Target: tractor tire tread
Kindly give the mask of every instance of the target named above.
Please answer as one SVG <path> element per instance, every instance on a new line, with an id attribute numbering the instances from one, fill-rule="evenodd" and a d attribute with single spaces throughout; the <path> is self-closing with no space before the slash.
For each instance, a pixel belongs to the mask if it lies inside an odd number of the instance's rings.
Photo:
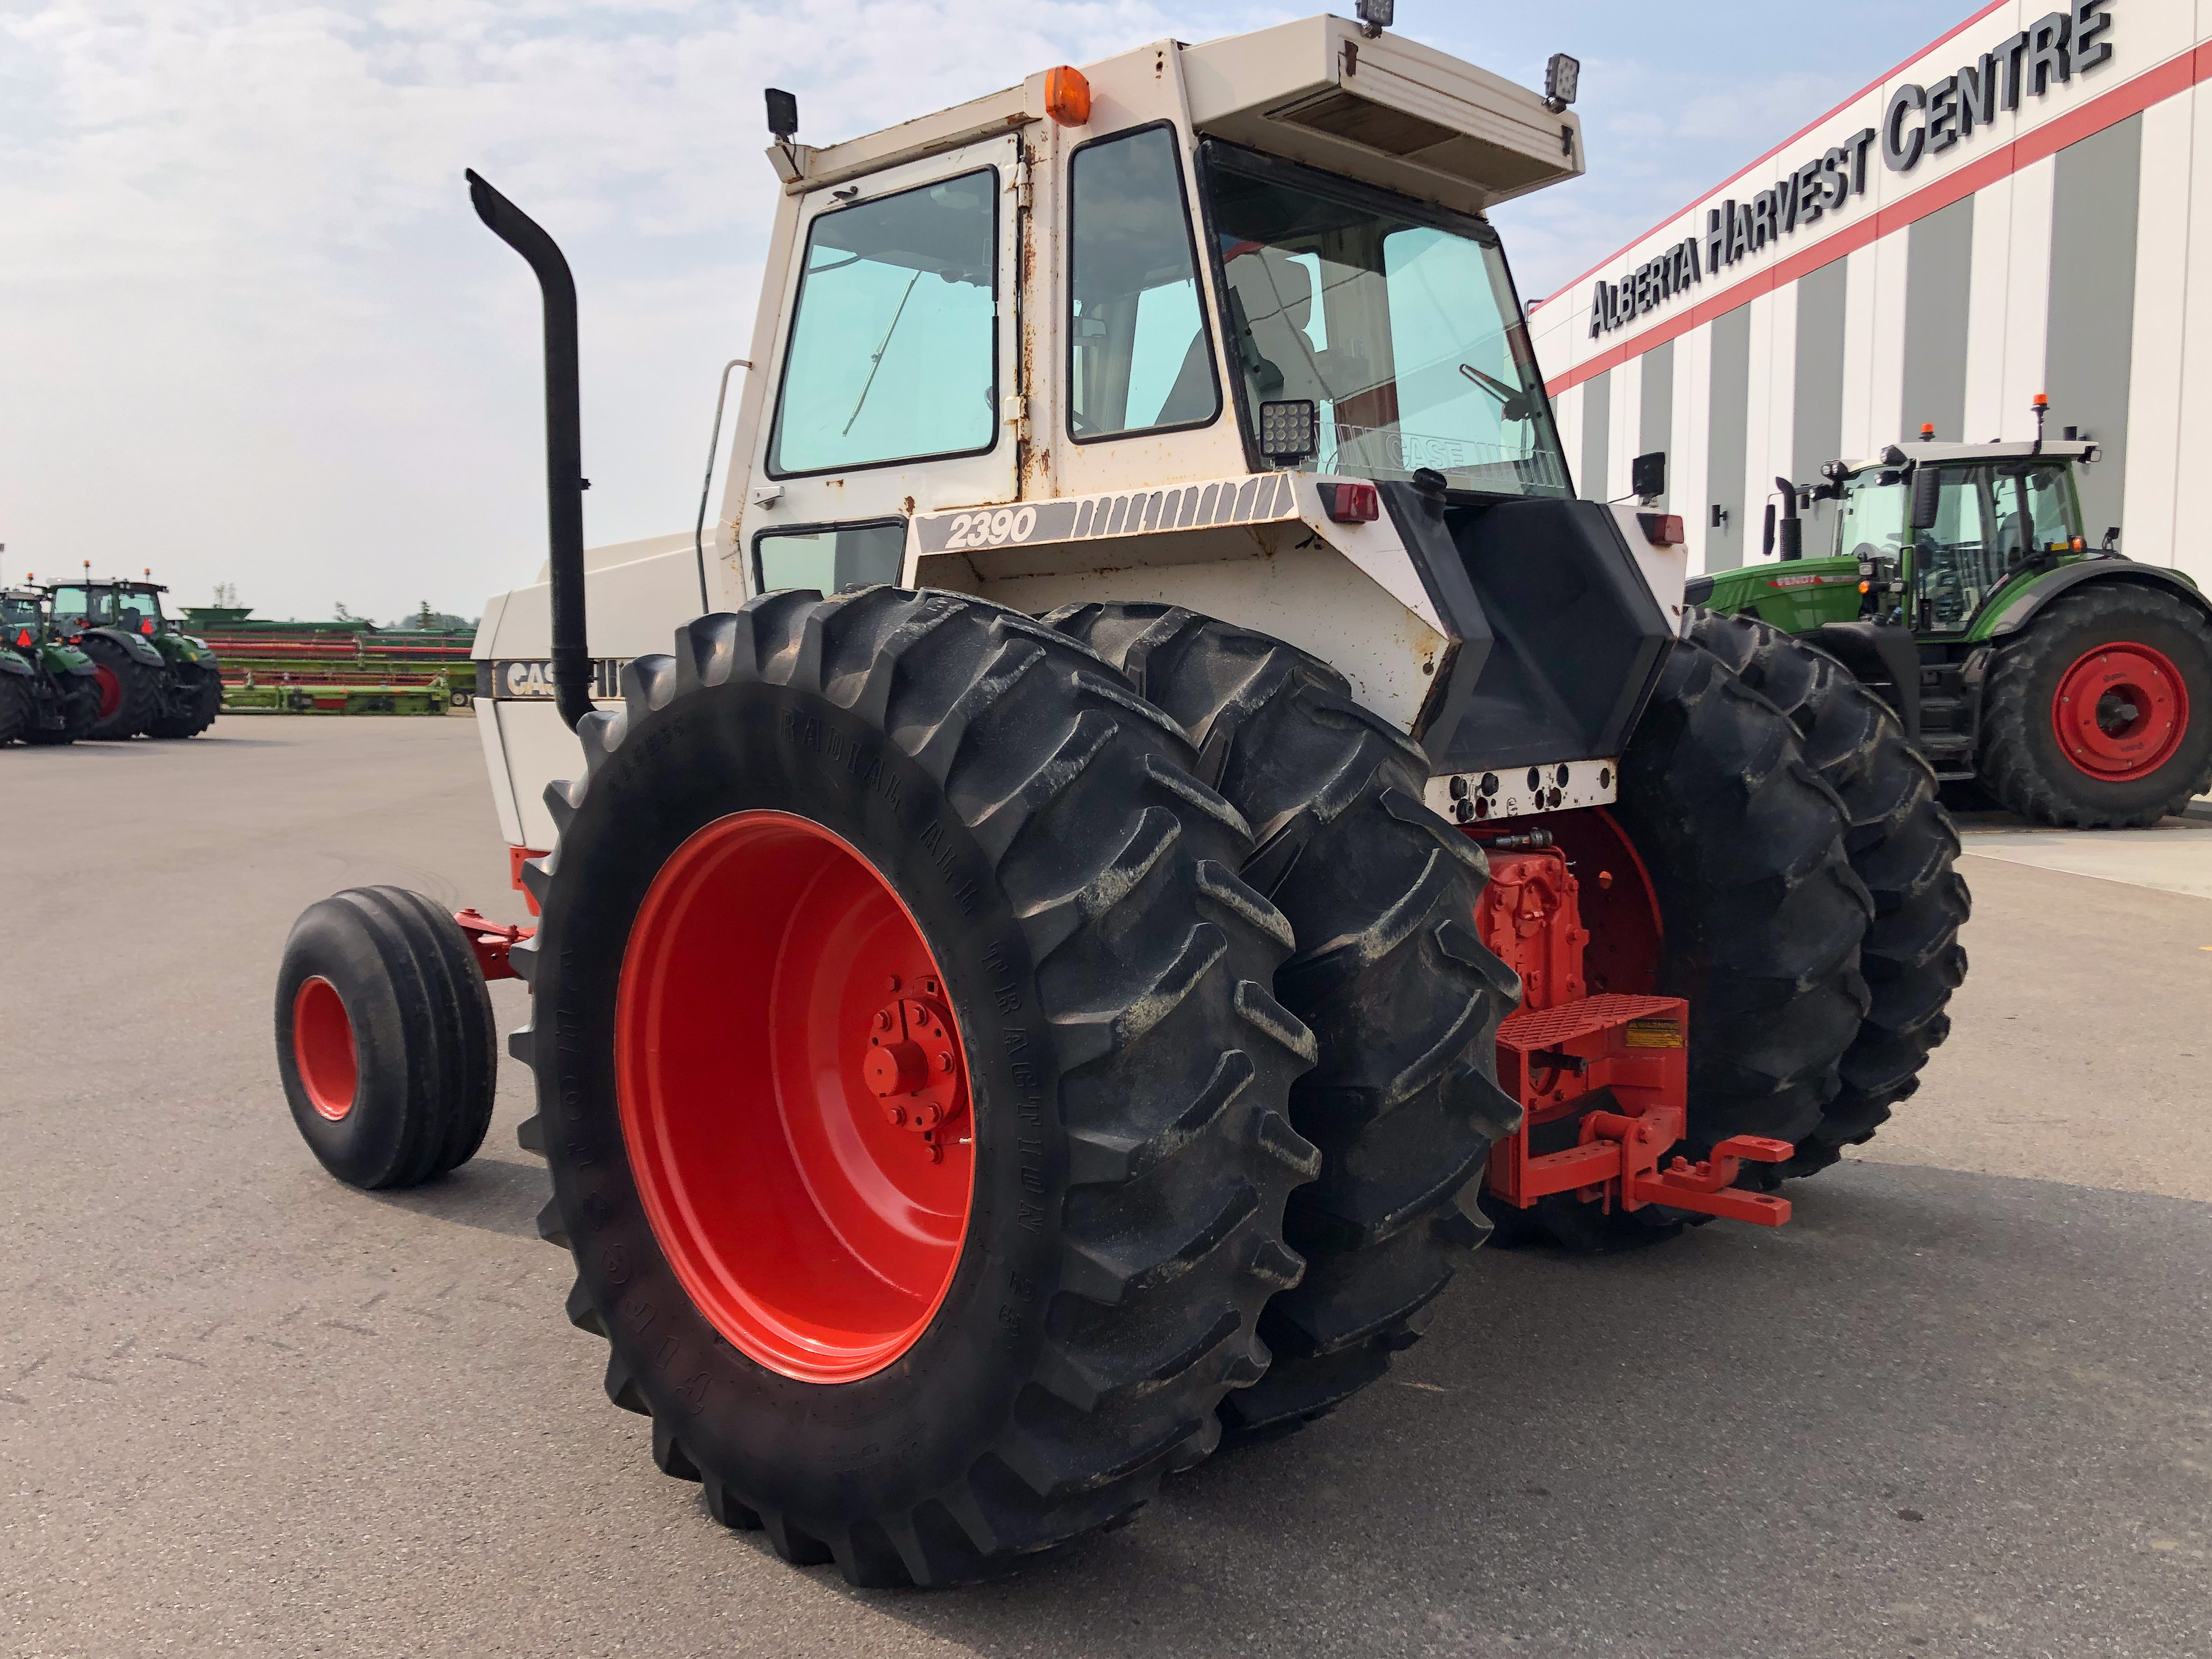
<path id="1" fill-rule="evenodd" d="M 1806 762 L 1842 801 L 1850 823 L 1844 840 L 1850 867 L 1867 888 L 1875 909 L 1860 948 L 1860 967 L 1871 1001 L 1838 1069 L 1840 1086 L 1787 1164 L 1747 1167 L 1749 1182 L 1767 1186 L 1836 1163 L 1844 1145 L 1863 1144 L 1917 1085 L 1917 1076 L 1948 1032 L 1948 1002 L 1966 975 L 1966 957 L 1957 939 L 1972 910 L 1966 884 L 1955 868 L 1960 844 L 1931 768 L 1910 744 L 1893 712 L 1836 659 L 1758 617 L 1693 611 L 1688 635 L 1783 712 L 1800 734 Z"/>
<path id="2" fill-rule="evenodd" d="M 1200 775 L 1251 823 L 1257 843 L 1240 875 L 1288 918 L 1298 948 L 1274 975 L 1274 997 L 1315 1035 L 1319 1063 L 1291 1089 L 1290 1127 L 1321 1150 L 1320 1177 L 1291 1196 L 1285 1234 L 1307 1270 L 1270 1302 L 1261 1328 L 1275 1358 L 1264 1377 L 1222 1402 L 1229 1431 L 1243 1439 L 1311 1419 L 1382 1376 L 1484 1230 L 1455 1206 L 1460 1189 L 1479 1176 L 1492 1140 L 1518 1122 L 1518 1109 L 1495 1084 L 1495 1029 L 1518 1000 L 1518 980 L 1480 944 L 1469 925 L 1488 869 L 1478 847 L 1420 803 L 1429 764 L 1417 744 L 1352 699 L 1346 680 L 1326 662 L 1275 638 L 1164 604 L 1079 604 L 1044 618 L 1099 653 L 1185 728 L 1200 751 Z"/>
<path id="3" fill-rule="evenodd" d="M 1221 1397 L 1263 1375 L 1269 1355 L 1257 1332 L 1267 1298 L 1304 1270 L 1282 1238 L 1285 1201 L 1320 1162 L 1285 1119 L 1293 1079 L 1312 1063 L 1312 1037 L 1266 991 L 1289 949 L 1290 927 L 1272 904 L 1233 878 L 1250 849 L 1244 820 L 1189 774 L 1196 756 L 1182 727 L 1078 643 L 1018 614 L 965 595 L 876 587 L 835 596 L 785 590 L 687 625 L 670 656 L 638 659 L 623 672 L 624 711 L 581 722 L 586 776 L 548 789 L 562 825 L 557 846 L 523 872 L 557 944 L 568 854 L 612 821 L 592 799 L 608 761 L 722 687 L 766 684 L 816 695 L 878 731 L 934 778 L 988 859 L 1028 943 L 1059 1060 L 1058 1121 L 1069 1138 L 1069 1175 L 1058 1196 L 1060 1273 L 1042 1317 L 1045 1334 L 1007 1417 L 957 1478 L 915 1501 L 879 1509 L 842 1478 L 781 1508 L 740 1467 L 720 1467 L 643 1367 L 621 1366 L 622 1337 L 611 1338 L 623 1395 L 655 1417 L 658 1461 L 704 1483 L 709 1510 L 727 1526 L 763 1528 L 778 1555 L 796 1565 L 834 1565 L 856 1586 L 941 1584 L 1000 1577 L 1022 1559 L 1126 1520 L 1152 1496 L 1163 1474 L 1211 1450 Z M 548 1221 L 586 1268 L 591 1218 L 568 1200 L 563 1138 L 546 1135 L 557 1194 Z M 568 1317 L 584 1328 L 620 1333 L 608 1288 L 581 1270 Z M 539 1073 L 539 1117 L 557 1115 L 550 1073 Z"/>

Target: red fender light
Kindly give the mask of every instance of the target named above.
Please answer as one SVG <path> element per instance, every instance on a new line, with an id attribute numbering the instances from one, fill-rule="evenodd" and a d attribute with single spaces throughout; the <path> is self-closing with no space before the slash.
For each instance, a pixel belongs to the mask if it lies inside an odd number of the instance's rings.
<path id="1" fill-rule="evenodd" d="M 1322 483 L 1317 486 L 1324 512 L 1332 521 L 1340 523 L 1376 522 L 1381 515 L 1379 491 L 1371 483 Z"/>
<path id="2" fill-rule="evenodd" d="M 1683 520 L 1680 515 L 1643 513 L 1638 514 L 1638 522 L 1648 542 L 1656 546 L 1682 545 L 1686 540 Z"/>

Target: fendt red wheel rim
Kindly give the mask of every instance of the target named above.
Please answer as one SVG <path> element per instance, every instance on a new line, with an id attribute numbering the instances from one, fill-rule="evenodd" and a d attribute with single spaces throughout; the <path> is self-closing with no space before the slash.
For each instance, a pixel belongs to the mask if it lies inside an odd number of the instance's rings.
<path id="1" fill-rule="evenodd" d="M 344 1119 L 353 1108 L 358 1087 L 358 1058 L 350 1020 L 338 991 L 327 979 L 314 975 L 303 981 L 295 995 L 293 1012 L 293 1043 L 295 1065 L 303 1087 L 315 1112 L 332 1122 Z"/>
<path id="2" fill-rule="evenodd" d="M 113 718 L 121 708 L 123 696 L 120 678 L 110 666 L 104 663 L 96 663 L 95 676 L 99 696 L 98 719 L 104 721 Z"/>
<path id="3" fill-rule="evenodd" d="M 919 1340 L 944 1302 L 959 1261 L 973 1200 L 973 1117 L 963 1042 L 939 968 L 912 914 L 876 867 L 842 838 L 812 821 L 781 812 L 748 811 L 724 817 L 691 835 L 659 871 L 631 928 L 617 994 L 616 1046 L 618 1106 L 635 1179 L 655 1237 L 695 1304 L 738 1350 L 777 1373 L 816 1383 L 852 1382 L 888 1367 Z"/>
<path id="4" fill-rule="evenodd" d="M 2186 734 L 2190 713 L 2186 686 L 2170 659 L 2153 647 L 2136 642 L 2115 642 L 2083 653 L 2061 677 L 2052 706 L 2052 726 L 2061 750 L 2077 769 L 2102 781 L 2124 782 L 2151 775 L 2172 758 Z"/>

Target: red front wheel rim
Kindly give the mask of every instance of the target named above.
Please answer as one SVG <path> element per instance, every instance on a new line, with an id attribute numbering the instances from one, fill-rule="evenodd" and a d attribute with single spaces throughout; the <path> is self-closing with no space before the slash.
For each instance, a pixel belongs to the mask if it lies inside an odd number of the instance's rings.
<path id="1" fill-rule="evenodd" d="M 104 663 L 95 665 L 95 675 L 99 697 L 98 719 L 104 721 L 113 718 L 122 705 L 122 689 L 120 678 L 110 666 Z"/>
<path id="2" fill-rule="evenodd" d="M 694 1303 L 735 1347 L 779 1374 L 814 1382 L 852 1382 L 889 1366 L 919 1340 L 945 1300 L 960 1258 L 973 1199 L 973 1119 L 961 1032 L 938 964 L 911 913 L 878 869 L 845 840 L 814 822 L 782 812 L 751 811 L 726 816 L 694 833 L 669 859 L 650 887 L 629 937 L 617 994 L 616 1051 L 618 1106 L 634 1177 L 655 1237 Z"/>
<path id="3" fill-rule="evenodd" d="M 2190 708 L 2185 684 L 2171 660 L 2154 648 L 2137 642 L 2118 641 L 2083 653 L 2061 676 L 2052 704 L 2052 725 L 2060 750 L 2077 769 L 2103 782 L 2126 782 L 2150 775 L 2170 761 L 2186 735 Z"/>
<path id="4" fill-rule="evenodd" d="M 315 975 L 306 980 L 296 993 L 293 1010 L 294 1055 L 301 1085 L 314 1111 L 331 1122 L 344 1119 L 353 1108 L 358 1086 L 358 1058 L 350 1020 L 339 994 L 329 980 Z"/>

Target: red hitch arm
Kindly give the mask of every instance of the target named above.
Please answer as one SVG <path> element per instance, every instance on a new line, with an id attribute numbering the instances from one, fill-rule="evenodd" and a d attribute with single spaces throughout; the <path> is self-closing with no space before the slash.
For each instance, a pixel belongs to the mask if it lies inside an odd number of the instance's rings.
<path id="1" fill-rule="evenodd" d="M 532 928 L 493 923 L 471 908 L 454 913 L 454 919 L 471 944 L 480 973 L 485 981 L 519 977 L 508 957 L 513 945 L 535 934 Z"/>

